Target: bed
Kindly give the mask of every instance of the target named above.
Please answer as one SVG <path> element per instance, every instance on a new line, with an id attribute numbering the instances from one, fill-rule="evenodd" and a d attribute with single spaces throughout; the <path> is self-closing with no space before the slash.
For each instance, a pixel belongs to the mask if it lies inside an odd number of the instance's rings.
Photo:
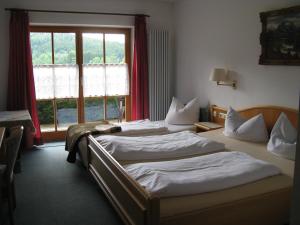
<path id="1" fill-rule="evenodd" d="M 124 166 L 128 162 L 117 161 L 107 152 L 105 148 L 98 143 L 93 136 L 88 135 L 88 143 L 87 166 L 89 171 L 93 176 L 124 222 L 126 224 L 148 225 L 165 224 L 194 224 L 217 225 L 236 225 L 240 224 L 247 225 L 282 225 L 288 222 L 290 201 L 293 178 L 294 162 L 286 159 L 280 158 L 267 152 L 265 144 L 255 144 L 231 139 L 223 135 L 221 129 L 198 134 L 202 136 L 225 143 L 227 151 L 240 151 L 245 152 L 254 157 L 271 163 L 281 169 L 282 174 L 263 179 L 258 181 L 228 189 L 206 193 L 175 197 L 158 198 L 152 195 L 143 188 L 139 183 L 126 173 Z M 285 112 L 292 123 L 296 126 L 298 113 L 296 110 L 281 107 L 266 106 L 262 107 L 255 107 L 239 111 L 246 117 L 250 117 L 263 112 L 268 129 L 270 130 L 281 112 Z M 211 110 L 212 121 L 223 125 L 226 110 L 217 106 L 213 106 Z"/>
<path id="2" fill-rule="evenodd" d="M 174 125 L 166 123 L 164 120 L 160 120 L 162 121 L 148 121 L 151 125 L 160 127 L 160 128 L 164 127 L 167 129 L 154 129 L 150 131 L 144 132 L 136 132 L 136 129 L 134 133 L 128 132 L 119 132 L 112 134 L 114 135 L 121 136 L 125 135 L 126 136 L 135 136 L 156 135 L 160 135 L 164 134 L 173 133 L 184 131 L 196 131 L 196 127 L 193 125 Z M 81 160 L 84 166 L 86 167 L 88 166 L 87 159 L 87 138 L 84 134 L 78 142 L 77 145 L 78 152 Z M 125 124 L 132 124 L 132 122 L 128 122 L 126 123 L 122 123 Z M 99 135 L 95 134 L 97 135 L 93 135 L 96 139 Z M 118 126 L 121 125 L 117 123 L 114 125 Z M 134 120 L 133 123 L 137 123 Z"/>

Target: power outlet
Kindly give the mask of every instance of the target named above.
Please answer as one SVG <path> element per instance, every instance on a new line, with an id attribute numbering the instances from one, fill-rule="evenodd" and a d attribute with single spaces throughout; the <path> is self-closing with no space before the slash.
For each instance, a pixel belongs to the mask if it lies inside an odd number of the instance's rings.
<path id="1" fill-rule="evenodd" d="M 226 113 L 219 113 L 219 116 L 218 114 L 219 118 L 224 119 L 226 118 Z"/>

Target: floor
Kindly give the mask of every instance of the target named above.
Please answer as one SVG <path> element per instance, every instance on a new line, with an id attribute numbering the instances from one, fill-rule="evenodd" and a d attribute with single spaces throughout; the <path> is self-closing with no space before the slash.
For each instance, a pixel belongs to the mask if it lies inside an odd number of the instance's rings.
<path id="1" fill-rule="evenodd" d="M 15 225 L 98 225 L 121 225 L 122 223 L 118 216 L 108 202 L 104 195 L 80 163 L 72 164 L 66 162 L 67 153 L 64 149 L 64 142 L 58 142 L 56 143 L 51 143 L 27 152 L 22 155 L 22 173 L 15 175 L 17 199 L 17 207 L 15 213 Z M 4 225 L 8 224 L 8 218 L 5 218 Z"/>

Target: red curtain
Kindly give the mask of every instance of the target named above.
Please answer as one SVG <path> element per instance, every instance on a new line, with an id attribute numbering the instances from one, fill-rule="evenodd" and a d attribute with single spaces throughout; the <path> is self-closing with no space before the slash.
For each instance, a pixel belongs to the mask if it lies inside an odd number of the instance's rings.
<path id="1" fill-rule="evenodd" d="M 145 16 L 135 16 L 135 35 L 134 50 L 133 69 L 132 82 L 131 86 L 132 106 L 132 118 L 133 120 L 149 118 L 149 105 L 148 82 L 148 60 L 147 37 L 146 20 Z"/>
<path id="2" fill-rule="evenodd" d="M 33 70 L 31 50 L 30 41 L 29 18 L 28 13 L 24 11 L 18 10 L 16 11 L 12 11 L 11 14 L 9 32 L 10 38 L 9 61 L 8 83 L 7 98 L 7 110 L 21 110 L 28 109 L 31 115 L 33 123 L 35 127 L 36 131 L 33 137 L 33 143 L 37 145 L 42 144 L 40 125 L 37 112 Z M 27 136 L 26 141 L 30 142 Z M 26 146 L 28 147 L 28 142 Z M 32 134 L 31 137 L 32 140 Z"/>

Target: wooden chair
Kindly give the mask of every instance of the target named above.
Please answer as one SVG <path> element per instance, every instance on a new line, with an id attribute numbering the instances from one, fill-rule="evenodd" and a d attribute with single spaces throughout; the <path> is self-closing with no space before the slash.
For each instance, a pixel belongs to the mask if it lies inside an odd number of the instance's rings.
<path id="1" fill-rule="evenodd" d="M 19 126 L 17 127 L 13 127 L 8 129 L 8 137 L 4 140 L 4 144 L 6 149 L 6 164 L 4 168 L 3 165 L 1 170 L 0 168 L 0 185 L 1 191 L 5 193 L 8 199 L 9 215 L 10 225 L 14 225 L 14 221 L 13 212 L 16 207 L 15 185 L 14 184 L 14 172 L 13 172 L 15 165 L 20 146 L 21 141 L 23 132 L 23 126 Z"/>

